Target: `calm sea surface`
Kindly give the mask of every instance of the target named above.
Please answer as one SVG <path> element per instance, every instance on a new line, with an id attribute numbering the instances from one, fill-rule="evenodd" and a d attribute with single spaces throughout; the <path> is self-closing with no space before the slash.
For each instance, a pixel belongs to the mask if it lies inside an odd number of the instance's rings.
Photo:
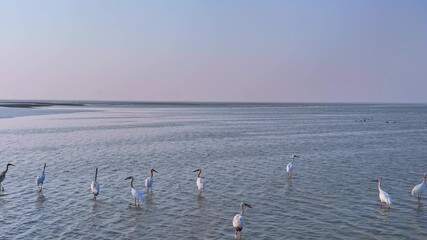
<path id="1" fill-rule="evenodd" d="M 413 186 L 421 182 L 423 173 L 427 171 L 427 105 L 248 105 L 148 106 L 110 106 L 106 104 L 97 106 L 29 109 L 0 108 L 0 168 L 2 172 L 9 161 L 17 166 L 10 168 L 3 183 L 5 190 L 0 196 L 0 239 L 233 239 L 232 218 L 239 210 L 240 201 L 245 201 L 254 207 L 245 211 L 244 239 L 427 239 L 427 195 L 420 205 L 409 195 Z M 160 173 L 154 175 L 154 186 L 141 208 L 131 207 L 130 183 L 125 178 L 133 174 L 136 187 L 141 188 L 152 167 Z M 382 178 L 382 188 L 391 195 L 393 202 L 391 210 L 379 207 L 377 186 L 371 180 Z M 95 203 L 88 188 L 95 171 L 95 167 L 99 167 L 98 180 L 102 189 Z M 207 183 L 206 191 L 199 195 L 196 186 L 196 176 L 192 171 L 201 167 Z M 287 179 L 285 168 L 294 152 L 301 156 L 295 162 L 295 174 L 292 180 Z M 44 163 L 47 163 L 44 194 L 39 193 L 34 179 L 40 174 Z"/>

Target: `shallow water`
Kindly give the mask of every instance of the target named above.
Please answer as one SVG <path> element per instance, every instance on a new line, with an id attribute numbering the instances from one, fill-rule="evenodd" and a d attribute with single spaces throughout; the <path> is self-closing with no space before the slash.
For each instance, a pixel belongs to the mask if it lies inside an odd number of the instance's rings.
<path id="1" fill-rule="evenodd" d="M 238 212 L 241 200 L 249 203 L 254 207 L 245 211 L 245 224 L 242 237 L 248 239 L 427 239 L 427 199 L 420 205 L 409 194 L 414 185 L 421 182 L 423 173 L 427 171 L 427 105 L 265 105 L 257 106 L 219 105 L 212 107 L 110 107 L 79 109 L 68 108 L 69 113 L 46 107 L 41 114 L 34 110 L 20 110 L 16 116 L 8 108 L 0 108 L 1 115 L 9 118 L 0 118 L 0 169 L 9 162 L 14 164 L 3 183 L 5 190 L 0 197 L 0 239 L 233 239 L 232 218 Z M 155 168 L 159 173 L 154 175 L 154 187 L 141 208 L 131 207 L 130 182 L 123 180 L 128 176 L 135 176 L 135 185 L 140 189 L 151 168 Z M 390 210 L 379 207 L 377 185 L 371 181 L 381 176 L 384 190 L 392 196 L 393 204 Z M 88 188 L 95 171 L 95 167 L 99 167 L 98 179 L 102 191 L 95 203 Z M 206 191 L 200 196 L 197 191 L 195 175 L 192 170 L 201 167 L 207 182 Z M 285 166 L 294 152 L 301 156 L 295 163 L 296 172 L 292 180 L 286 178 Z M 41 171 L 47 162 L 45 188 L 42 194 L 38 193 L 35 178 Z"/>

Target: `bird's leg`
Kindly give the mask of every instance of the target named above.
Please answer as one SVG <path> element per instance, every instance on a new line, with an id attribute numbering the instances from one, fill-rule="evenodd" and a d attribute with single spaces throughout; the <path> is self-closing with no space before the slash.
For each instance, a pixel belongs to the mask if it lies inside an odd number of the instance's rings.
<path id="1" fill-rule="evenodd" d="M 136 199 L 135 197 L 134 200 L 135 208 L 137 206 Z"/>
<path id="2" fill-rule="evenodd" d="M 237 233 L 236 229 L 234 229 L 234 234 L 236 240 L 237 238 Z"/>

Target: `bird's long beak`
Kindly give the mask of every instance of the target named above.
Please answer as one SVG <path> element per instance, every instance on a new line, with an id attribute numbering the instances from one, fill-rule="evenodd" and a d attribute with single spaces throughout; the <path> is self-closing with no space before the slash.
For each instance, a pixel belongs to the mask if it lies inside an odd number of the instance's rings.
<path id="1" fill-rule="evenodd" d="M 250 208 L 252 208 L 252 206 L 246 203 L 245 204 L 246 206 Z"/>
<path id="2" fill-rule="evenodd" d="M 16 166 L 14 164 L 10 164 L 10 166 Z"/>
<path id="3" fill-rule="evenodd" d="M 159 173 L 157 171 L 153 169 L 154 172 Z"/>
<path id="4" fill-rule="evenodd" d="M 197 169 L 192 172 L 195 172 L 200 171 L 200 169 Z"/>
<path id="5" fill-rule="evenodd" d="M 129 177 L 125 178 L 125 180 L 128 180 L 132 178 L 133 177 Z"/>

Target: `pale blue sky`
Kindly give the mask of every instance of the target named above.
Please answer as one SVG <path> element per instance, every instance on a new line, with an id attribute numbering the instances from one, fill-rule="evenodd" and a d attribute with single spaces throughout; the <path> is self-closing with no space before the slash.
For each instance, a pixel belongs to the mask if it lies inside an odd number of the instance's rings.
<path id="1" fill-rule="evenodd" d="M 427 102 L 427 1 L 390 0 L 320 1 L 157 1 L 0 1 L 0 99 L 122 100 L 153 101 L 235 101 L 304 102 Z"/>

